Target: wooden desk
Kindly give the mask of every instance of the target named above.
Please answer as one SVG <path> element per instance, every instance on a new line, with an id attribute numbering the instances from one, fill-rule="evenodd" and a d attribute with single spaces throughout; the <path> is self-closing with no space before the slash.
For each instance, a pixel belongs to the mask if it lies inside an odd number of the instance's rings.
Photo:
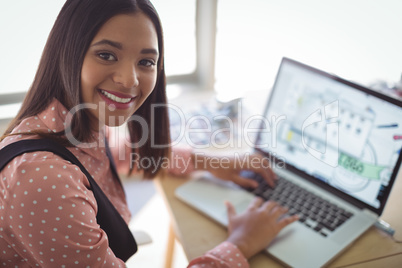
<path id="1" fill-rule="evenodd" d="M 185 253 L 188 260 L 194 259 L 219 244 L 226 239 L 227 235 L 226 229 L 179 200 L 174 195 L 175 189 L 187 181 L 186 179 L 167 176 L 163 178 L 158 178 L 155 182 L 160 193 L 163 197 L 170 214 L 172 227 L 176 237 L 182 245 Z M 349 267 L 353 268 L 380 267 L 388 268 L 391 267 L 402 267 L 402 243 L 396 243 L 386 234 L 374 227 L 372 227 L 343 253 L 332 262 L 328 267 Z M 400 207 L 400 196 L 402 196 L 402 180 L 400 173 L 397 183 L 394 188 L 382 218 L 391 224 L 397 230 L 396 237 L 402 241 L 402 215 Z M 250 264 L 252 268 L 265 267 L 283 267 L 280 263 L 265 253 L 260 253 L 249 260 Z M 175 236 L 171 236 L 171 244 Z"/>

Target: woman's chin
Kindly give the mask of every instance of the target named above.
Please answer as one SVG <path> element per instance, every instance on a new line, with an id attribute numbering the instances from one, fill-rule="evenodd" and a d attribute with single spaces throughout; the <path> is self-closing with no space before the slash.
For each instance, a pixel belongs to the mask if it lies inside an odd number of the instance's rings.
<path id="1" fill-rule="evenodd" d="M 123 122 L 119 124 L 117 123 L 104 124 L 108 127 L 119 127 L 125 124 L 125 122 Z"/>

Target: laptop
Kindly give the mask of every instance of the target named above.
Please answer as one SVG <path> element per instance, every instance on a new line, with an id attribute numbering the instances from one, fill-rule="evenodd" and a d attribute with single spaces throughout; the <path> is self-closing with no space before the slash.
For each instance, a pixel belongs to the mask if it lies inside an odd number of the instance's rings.
<path id="1" fill-rule="evenodd" d="M 227 226 L 228 222 L 224 203 L 226 199 L 234 204 L 238 213 L 244 211 L 256 195 L 268 200 L 274 200 L 289 208 L 289 214 L 299 214 L 300 220 L 284 228 L 265 250 L 273 257 L 284 264 L 293 267 L 320 267 L 325 266 L 375 223 L 383 210 L 397 175 L 401 162 L 402 132 L 402 102 L 336 76 L 288 58 L 283 58 L 262 119 L 254 145 L 254 150 L 270 160 L 273 169 L 279 178 L 276 187 L 270 188 L 258 175 L 246 170 L 243 175 L 257 180 L 260 186 L 256 189 L 244 189 L 229 182 L 225 182 L 206 176 L 191 180 L 178 188 L 175 192 L 176 197 L 223 225 Z"/>

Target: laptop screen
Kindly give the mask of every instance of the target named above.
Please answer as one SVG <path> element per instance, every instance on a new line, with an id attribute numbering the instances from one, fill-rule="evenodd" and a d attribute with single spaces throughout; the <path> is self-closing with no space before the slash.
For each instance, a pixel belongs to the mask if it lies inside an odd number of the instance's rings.
<path id="1" fill-rule="evenodd" d="M 268 153 L 314 178 L 334 187 L 376 209 L 384 206 L 383 202 L 387 197 L 400 165 L 400 155 L 402 144 L 402 112 L 401 103 L 397 101 L 337 77 L 289 59 L 283 58 L 264 117 L 267 121 L 262 126 L 258 136 L 256 148 Z"/>

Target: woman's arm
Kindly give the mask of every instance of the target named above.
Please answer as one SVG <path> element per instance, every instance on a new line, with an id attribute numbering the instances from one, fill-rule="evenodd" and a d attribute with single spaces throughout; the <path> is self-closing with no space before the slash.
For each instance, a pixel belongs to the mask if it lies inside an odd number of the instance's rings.
<path id="1" fill-rule="evenodd" d="M 39 265 L 45 267 L 75 266 L 108 267 L 124 267 L 124 262 L 117 258 L 109 247 L 106 233 L 100 228 L 96 221 L 97 203 L 91 191 L 87 188 L 89 184 L 87 179 L 78 167 L 47 152 L 36 152 L 17 157 L 10 165 L 11 174 L 7 174 L 8 169 L 3 171 L 2 175 L 7 178 L 13 176 L 13 185 L 9 188 L 8 196 L 6 200 L 9 214 L 6 220 L 10 229 L 7 238 L 21 256 L 31 266 Z M 35 153 L 35 160 L 31 157 Z"/>

